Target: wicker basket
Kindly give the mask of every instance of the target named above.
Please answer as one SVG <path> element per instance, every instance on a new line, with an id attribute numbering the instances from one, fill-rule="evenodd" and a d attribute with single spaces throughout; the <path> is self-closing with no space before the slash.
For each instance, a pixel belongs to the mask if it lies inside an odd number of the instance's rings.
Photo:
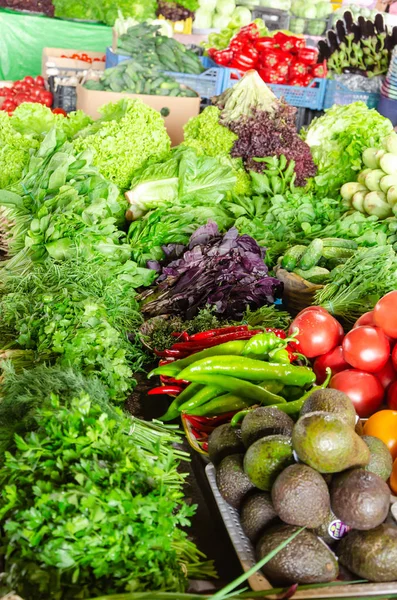
<path id="1" fill-rule="evenodd" d="M 286 307 L 293 316 L 305 308 L 313 304 L 315 293 L 324 287 L 324 285 L 314 284 L 293 273 L 288 272 L 280 267 L 276 267 L 275 272 L 278 279 L 284 283 L 284 287 L 283 300 Z"/>

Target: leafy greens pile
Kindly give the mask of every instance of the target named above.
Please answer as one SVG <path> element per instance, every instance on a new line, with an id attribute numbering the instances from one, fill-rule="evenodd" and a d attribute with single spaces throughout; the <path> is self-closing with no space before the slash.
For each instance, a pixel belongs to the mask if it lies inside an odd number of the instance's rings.
<path id="1" fill-rule="evenodd" d="M 374 109 L 369 109 L 364 102 L 356 102 L 349 105 L 336 105 L 326 111 L 325 115 L 313 120 L 304 135 L 305 141 L 309 145 L 318 170 L 315 182 L 316 193 L 321 196 L 339 197 L 339 189 L 344 183 L 356 180 L 358 173 L 363 168 L 362 153 L 367 148 L 380 146 L 381 140 L 389 134 L 393 129 L 391 121 L 381 115 Z"/>
<path id="2" fill-rule="evenodd" d="M 53 0 L 55 11 L 55 17 L 88 20 L 103 22 L 108 25 L 113 26 L 118 16 L 119 10 L 125 18 L 130 17 L 139 21 L 143 21 L 156 18 L 157 0 Z"/>
<path id="3" fill-rule="evenodd" d="M 224 236 L 220 235 L 216 223 L 210 222 L 205 226 L 197 229 L 191 238 L 187 249 L 172 246 L 165 249 L 168 256 L 172 253 L 178 257 L 163 268 L 155 288 L 143 294 L 144 301 L 141 312 L 147 316 L 155 316 L 163 314 L 179 314 L 189 318 L 195 315 L 199 308 L 207 304 L 215 306 L 218 313 L 228 317 L 237 318 L 242 316 L 247 306 L 254 308 L 274 302 L 275 298 L 280 297 L 283 289 L 282 283 L 276 279 L 268 276 L 268 270 L 264 262 L 265 251 L 250 236 L 239 236 L 235 228 L 230 229 Z"/>

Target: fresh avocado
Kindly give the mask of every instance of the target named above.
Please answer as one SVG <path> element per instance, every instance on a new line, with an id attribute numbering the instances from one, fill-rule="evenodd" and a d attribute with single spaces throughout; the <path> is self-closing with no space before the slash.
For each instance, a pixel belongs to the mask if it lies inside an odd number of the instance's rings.
<path id="1" fill-rule="evenodd" d="M 274 507 L 278 515 L 283 522 L 292 525 L 305 526 L 311 528 L 319 527 L 326 519 L 330 510 L 330 497 L 327 485 L 320 473 L 308 466 L 303 464 L 296 464 L 288 467 L 278 476 L 272 488 L 271 494 Z"/>
<path id="2" fill-rule="evenodd" d="M 219 464 L 226 456 L 245 452 L 245 448 L 242 441 L 240 428 L 233 428 L 229 422 L 225 424 L 221 425 L 214 430 L 209 437 L 208 442 L 208 452 L 211 462 L 215 465 Z"/>
<path id="3" fill-rule="evenodd" d="M 347 395 L 340 391 L 332 389 L 320 389 L 312 393 L 305 402 L 300 412 L 300 416 L 310 413 L 320 411 L 334 414 L 340 418 L 341 420 L 354 429 L 356 424 L 357 416 L 353 403 Z"/>
<path id="4" fill-rule="evenodd" d="M 292 436 L 293 447 L 301 461 L 322 473 L 331 473 L 340 472 L 349 468 L 359 466 L 365 466 L 369 463 L 370 453 L 368 447 L 349 425 L 340 420 L 335 414 L 320 412 L 313 412 L 301 416 L 295 425 Z"/>
<path id="5" fill-rule="evenodd" d="M 393 460 L 389 450 L 385 443 L 378 438 L 371 436 L 363 436 L 362 438 L 370 449 L 370 461 L 364 470 L 374 473 L 386 482 L 388 480 L 392 472 L 393 464 Z"/>
<path id="6" fill-rule="evenodd" d="M 351 531 L 339 544 L 337 550 L 340 563 L 346 567 L 357 576 L 373 582 L 387 582 L 397 580 L 397 528 L 394 526 L 382 524 L 377 527 L 368 531 Z"/>
<path id="7" fill-rule="evenodd" d="M 338 563 L 336 557 L 323 541 L 310 531 L 304 529 L 280 551 L 261 569 L 272 585 L 323 583 L 335 580 L 338 575 Z M 263 534 L 258 542 L 257 549 L 258 560 L 262 558 L 274 550 L 300 528 L 289 525 L 281 525 L 270 529 Z"/>
<path id="8" fill-rule="evenodd" d="M 259 536 L 268 524 L 273 524 L 277 517 L 276 511 L 274 509 L 271 499 L 270 494 L 266 492 L 256 492 L 246 497 L 242 504 L 240 516 L 241 525 L 246 536 L 250 539 L 252 543 L 256 542 Z"/>
<path id="9" fill-rule="evenodd" d="M 335 543 L 343 537 L 347 533 L 349 529 L 341 520 L 337 518 L 335 514 L 330 510 L 328 514 L 326 519 L 321 526 L 313 529 L 312 531 L 326 543 L 329 545 L 331 545 Z"/>
<path id="10" fill-rule="evenodd" d="M 275 407 L 259 407 L 246 415 L 241 426 L 241 434 L 243 442 L 246 448 L 250 446 L 259 439 L 271 435 L 279 434 L 291 436 L 294 423 L 290 416 Z"/>
<path id="11" fill-rule="evenodd" d="M 348 526 L 358 530 L 367 530 L 372 529 L 384 522 L 388 515 L 390 504 L 390 490 L 387 484 L 379 477 L 375 474 L 361 469 L 353 469 L 334 478 L 331 487 L 331 507 L 336 516 L 340 519 Z"/>
<path id="12" fill-rule="evenodd" d="M 248 492 L 254 489 L 254 486 L 244 472 L 243 467 L 243 454 L 235 454 L 225 457 L 219 465 L 216 471 L 216 478 L 218 489 L 225 501 L 238 510 L 242 501 Z"/>
<path id="13" fill-rule="evenodd" d="M 285 468 L 294 462 L 292 446 L 291 440 L 289 436 L 277 435 L 273 435 L 258 440 L 249 447 L 244 458 L 244 470 L 253 484 L 261 490 L 270 491 L 273 483 L 279 473 Z"/>

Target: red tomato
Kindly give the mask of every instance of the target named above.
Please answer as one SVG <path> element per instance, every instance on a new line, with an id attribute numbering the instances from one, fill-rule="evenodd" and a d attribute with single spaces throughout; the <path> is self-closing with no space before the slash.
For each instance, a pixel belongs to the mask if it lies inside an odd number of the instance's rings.
<path id="1" fill-rule="evenodd" d="M 16 104 L 13 100 L 6 98 L 3 103 L 2 105 L 2 109 L 6 111 L 14 110 L 16 108 Z"/>
<path id="2" fill-rule="evenodd" d="M 299 332 L 296 338 L 299 344 L 298 351 L 310 359 L 327 353 L 338 345 L 340 337 L 340 327 L 338 322 L 329 313 L 316 310 L 306 310 L 296 317 L 290 327 L 289 333 L 292 334 L 298 330 Z"/>
<path id="3" fill-rule="evenodd" d="M 28 95 L 22 92 L 16 95 L 14 101 L 16 105 L 17 106 L 18 106 L 23 103 L 31 101 Z"/>
<path id="4" fill-rule="evenodd" d="M 49 107 L 51 107 L 53 102 L 53 96 L 51 92 L 44 90 L 43 90 L 40 95 L 39 98 L 40 102 L 46 106 Z"/>
<path id="5" fill-rule="evenodd" d="M 388 408 L 392 410 L 397 411 L 397 381 L 394 381 L 390 386 L 387 392 L 387 400 Z"/>
<path id="6" fill-rule="evenodd" d="M 349 369 L 338 373 L 331 378 L 330 387 L 343 392 L 351 398 L 358 416 L 362 418 L 368 417 L 378 410 L 383 402 L 384 394 L 384 390 L 379 380 L 375 375 L 358 370 L 353 369 Z"/>
<path id="7" fill-rule="evenodd" d="M 393 365 L 397 372 L 397 345 L 395 345 L 392 352 L 392 357 L 391 355 Z"/>
<path id="8" fill-rule="evenodd" d="M 375 324 L 373 317 L 374 311 L 369 311 L 361 316 L 356 322 L 353 327 L 353 329 L 358 327 L 361 326 L 374 326 Z"/>
<path id="9" fill-rule="evenodd" d="M 318 384 L 322 384 L 326 379 L 326 368 L 328 367 L 332 370 L 332 375 L 347 369 L 350 369 L 350 365 L 344 360 L 343 355 L 343 351 L 342 346 L 338 346 L 322 356 L 318 357 L 314 362 L 313 369 L 316 375 Z"/>
<path id="10" fill-rule="evenodd" d="M 380 370 L 376 372 L 376 376 L 380 381 L 385 391 L 390 385 L 393 382 L 397 379 L 397 373 L 393 366 L 391 358 L 389 358 L 385 366 Z"/>
<path id="11" fill-rule="evenodd" d="M 342 345 L 345 360 L 352 366 L 357 369 L 369 372 L 376 372 L 383 368 L 386 364 L 390 355 L 390 344 L 382 330 L 378 327 L 362 326 L 352 330 L 345 337 Z"/>
<path id="12" fill-rule="evenodd" d="M 35 82 L 33 77 L 29 76 L 26 76 L 23 81 L 29 85 L 29 86 L 33 86 Z"/>
<path id="13" fill-rule="evenodd" d="M 325 314 L 329 314 L 327 310 L 320 306 L 310 306 L 303 309 L 303 310 L 299 312 L 296 318 L 305 313 L 308 311 L 317 311 L 321 312 Z"/>
<path id="14" fill-rule="evenodd" d="M 374 318 L 375 324 L 383 330 L 385 334 L 393 338 L 397 338 L 397 289 L 387 294 L 381 299 L 379 300 L 374 309 Z"/>
<path id="15" fill-rule="evenodd" d="M 42 87 L 42 89 L 45 85 L 45 81 L 43 77 L 41 76 L 37 76 L 34 80 L 36 86 Z"/>
<path id="16" fill-rule="evenodd" d="M 24 85 L 22 81 L 18 80 L 13 83 L 13 89 L 17 91 L 21 90 Z"/>
<path id="17" fill-rule="evenodd" d="M 55 114 L 59 114 L 65 117 L 67 117 L 67 113 L 64 109 L 60 108 L 55 108 L 51 111 Z"/>

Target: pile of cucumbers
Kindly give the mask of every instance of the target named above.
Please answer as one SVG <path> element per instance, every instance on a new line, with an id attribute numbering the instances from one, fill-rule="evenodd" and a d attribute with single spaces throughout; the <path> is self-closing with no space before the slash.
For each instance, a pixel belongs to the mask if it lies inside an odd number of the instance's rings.
<path id="1" fill-rule="evenodd" d="M 201 74 L 204 70 L 199 58 L 195 53 L 189 50 L 181 43 L 172 38 L 159 34 L 160 27 L 158 26 L 142 23 L 129 28 L 127 32 L 119 38 L 117 53 L 129 56 L 147 68 L 156 68 L 168 71 L 192 74 Z"/>
<path id="2" fill-rule="evenodd" d="M 178 97 L 197 97 L 196 92 L 179 83 L 171 77 L 166 75 L 158 69 L 144 67 L 139 63 L 133 60 L 125 61 L 114 67 L 105 70 L 99 81 L 87 81 L 84 87 L 91 90 L 102 91 L 111 91 L 119 93 L 124 93 Z"/>
<path id="3" fill-rule="evenodd" d="M 323 239 L 314 239 L 308 246 L 300 245 L 296 245 L 288 249 L 284 256 L 279 259 L 279 263 L 283 269 L 293 273 L 314 284 L 324 284 L 329 281 L 332 270 L 336 269 L 345 263 L 348 259 L 352 257 L 359 246 L 355 241 L 336 238 L 325 238 Z"/>

